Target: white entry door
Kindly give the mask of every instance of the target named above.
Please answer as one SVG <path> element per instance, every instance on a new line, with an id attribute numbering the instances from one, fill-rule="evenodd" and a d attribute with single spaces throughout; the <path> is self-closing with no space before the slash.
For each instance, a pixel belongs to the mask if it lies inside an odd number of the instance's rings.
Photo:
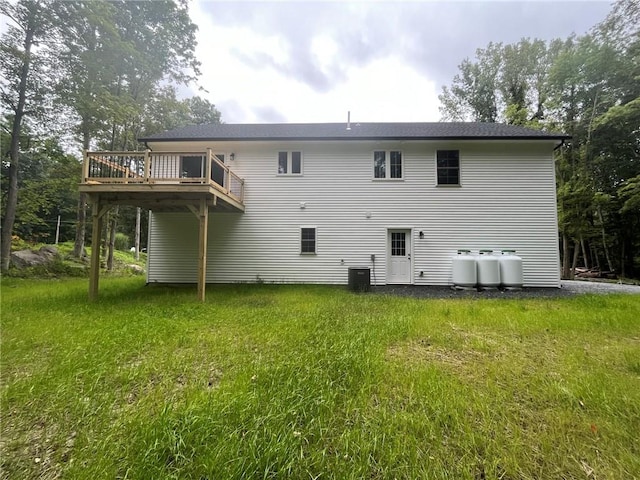
<path id="1" fill-rule="evenodd" d="M 387 245 L 388 257 L 387 284 L 411 284 L 411 231 L 403 229 L 390 229 L 388 232 L 388 247 Z"/>

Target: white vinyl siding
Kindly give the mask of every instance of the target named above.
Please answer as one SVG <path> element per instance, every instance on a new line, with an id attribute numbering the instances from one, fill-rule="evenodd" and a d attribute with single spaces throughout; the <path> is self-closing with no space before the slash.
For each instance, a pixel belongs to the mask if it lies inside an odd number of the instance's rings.
<path id="1" fill-rule="evenodd" d="M 515 249 L 523 259 L 525 286 L 560 286 L 553 147 L 551 141 L 527 142 L 405 142 L 402 152 L 403 182 L 372 182 L 372 152 L 376 150 L 394 150 L 392 141 L 387 146 L 364 142 L 250 142 L 189 144 L 189 149 L 195 151 L 208 147 L 217 150 L 235 151 L 237 157 L 231 168 L 245 180 L 245 213 L 214 212 L 210 215 L 207 278 L 208 283 L 249 282 L 255 281 L 347 284 L 348 267 L 375 267 L 371 282 L 386 283 L 387 231 L 394 228 L 412 229 L 412 284 L 446 285 L 451 283 L 451 259 L 458 249 Z M 192 213 L 154 213 L 151 220 L 148 276 L 150 282 L 195 282 L 197 274 L 197 219 Z M 436 180 L 436 150 L 459 150 L 464 164 L 464 187 L 455 189 L 438 188 Z M 284 182 L 272 173 L 278 151 L 303 151 L 305 175 L 294 182 Z M 300 227 L 313 224 L 322 234 L 322 249 L 311 255 L 300 255 Z"/>

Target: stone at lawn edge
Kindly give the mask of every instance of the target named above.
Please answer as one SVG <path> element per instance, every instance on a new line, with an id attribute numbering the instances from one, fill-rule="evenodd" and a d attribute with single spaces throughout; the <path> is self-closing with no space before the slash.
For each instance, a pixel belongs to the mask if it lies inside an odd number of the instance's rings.
<path id="1" fill-rule="evenodd" d="M 127 266 L 131 272 L 135 274 L 141 275 L 145 273 L 145 272 L 144 268 L 138 265 L 134 264 L 131 264 Z"/>
<path id="2" fill-rule="evenodd" d="M 38 251 L 28 250 L 24 250 L 12 252 L 11 257 L 11 264 L 15 267 L 19 269 L 41 265 L 45 265 L 52 262 L 58 255 L 58 250 L 55 246 L 47 245 L 42 247 Z"/>

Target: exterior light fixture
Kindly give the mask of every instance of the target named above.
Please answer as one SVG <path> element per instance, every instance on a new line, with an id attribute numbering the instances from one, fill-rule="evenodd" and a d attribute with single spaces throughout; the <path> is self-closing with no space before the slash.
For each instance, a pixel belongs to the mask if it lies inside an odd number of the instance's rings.
<path id="1" fill-rule="evenodd" d="M 235 153 L 231 153 L 230 156 L 230 160 L 233 161 L 235 160 Z"/>
<path id="2" fill-rule="evenodd" d="M 424 238 L 424 233 L 425 232 L 421 231 L 419 233 L 419 238 L 422 239 Z"/>

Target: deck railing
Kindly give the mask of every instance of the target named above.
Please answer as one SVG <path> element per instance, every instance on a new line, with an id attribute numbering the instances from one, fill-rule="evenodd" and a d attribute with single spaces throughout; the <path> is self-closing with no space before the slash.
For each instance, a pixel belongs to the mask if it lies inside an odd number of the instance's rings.
<path id="1" fill-rule="evenodd" d="M 231 171 L 210 149 L 205 152 L 159 152 L 146 150 L 141 152 L 89 151 L 84 153 L 83 184 L 145 184 L 208 185 L 242 202 L 244 197 L 244 180 Z"/>

